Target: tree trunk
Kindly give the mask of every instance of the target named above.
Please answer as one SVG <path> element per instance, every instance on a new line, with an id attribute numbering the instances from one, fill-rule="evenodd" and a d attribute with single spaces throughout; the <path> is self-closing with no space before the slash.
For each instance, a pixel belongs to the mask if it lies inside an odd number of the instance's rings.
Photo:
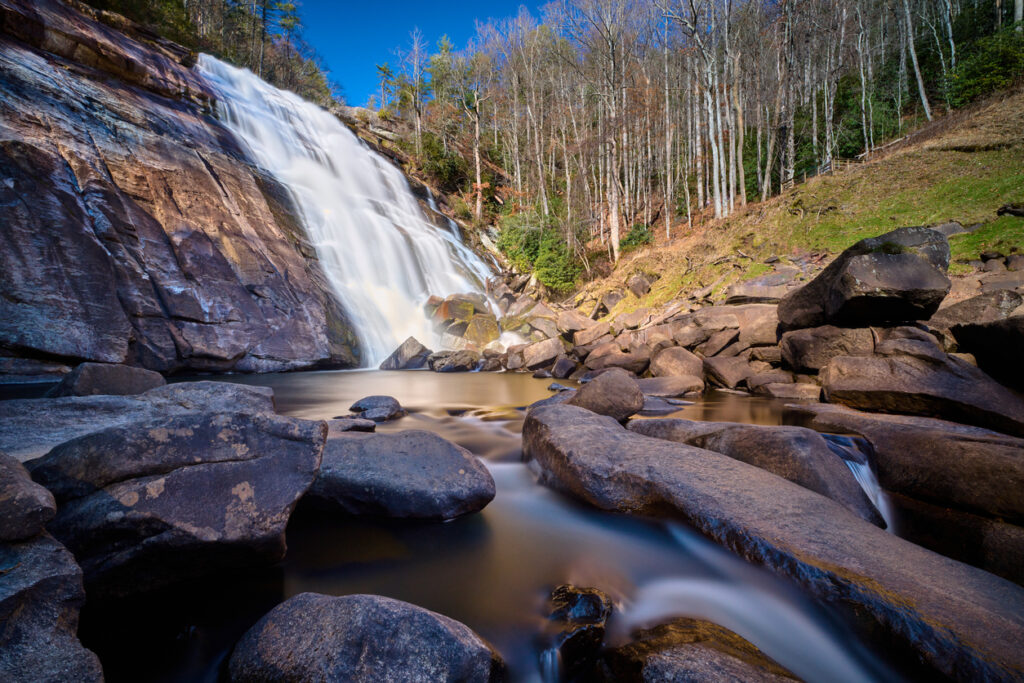
<path id="1" fill-rule="evenodd" d="M 914 33 L 911 13 L 909 4 L 909 0 L 903 0 L 907 34 L 907 43 L 917 82 L 920 96 L 927 120 L 930 121 L 933 119 L 931 109 L 928 100 L 922 74 L 920 69 L 914 41 Z"/>

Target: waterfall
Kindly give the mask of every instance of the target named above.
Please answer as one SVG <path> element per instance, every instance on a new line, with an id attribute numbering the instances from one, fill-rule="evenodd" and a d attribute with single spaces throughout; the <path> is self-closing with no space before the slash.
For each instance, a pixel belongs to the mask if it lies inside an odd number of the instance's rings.
<path id="1" fill-rule="evenodd" d="M 422 307 L 429 296 L 478 291 L 491 272 L 488 266 L 460 240 L 457 230 L 440 230 L 426 219 L 400 170 L 372 151 L 332 114 L 292 93 L 276 89 L 247 70 L 236 68 L 205 54 L 199 57 L 198 70 L 220 96 L 216 106 L 221 120 L 243 144 L 251 160 L 287 188 L 334 292 L 351 318 L 360 339 L 364 365 L 376 366 L 409 335 L 436 349 L 441 341 Z"/>
<path id="2" fill-rule="evenodd" d="M 877 477 L 871 467 L 868 455 L 871 451 L 871 447 L 863 438 L 828 434 L 822 434 L 830 449 L 844 461 L 865 493 L 884 519 L 887 531 L 898 535 L 897 520 L 891 502 L 878 481 Z"/>

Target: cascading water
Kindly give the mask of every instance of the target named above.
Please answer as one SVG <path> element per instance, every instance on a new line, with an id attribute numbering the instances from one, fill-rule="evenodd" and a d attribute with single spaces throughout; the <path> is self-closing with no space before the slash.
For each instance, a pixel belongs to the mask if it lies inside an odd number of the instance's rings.
<path id="1" fill-rule="evenodd" d="M 289 190 L 303 225 L 337 296 L 350 315 L 360 338 L 365 366 L 375 366 L 410 335 L 437 349 L 440 340 L 422 307 L 429 296 L 481 290 L 483 281 L 492 274 L 488 266 L 459 240 L 457 231 L 440 230 L 426 220 L 401 171 L 369 149 L 332 114 L 294 94 L 274 88 L 249 71 L 233 67 L 208 55 L 200 55 L 198 69 L 220 96 L 217 110 L 224 124 L 244 143 L 252 161 L 270 174 Z"/>
<path id="2" fill-rule="evenodd" d="M 897 521 L 889 499 L 881 487 L 875 474 L 871 467 L 868 455 L 871 450 L 870 446 L 863 438 L 826 434 L 822 434 L 830 449 L 837 455 L 842 458 L 867 496 L 882 516 L 886 524 L 886 529 L 891 533 L 898 534 Z"/>

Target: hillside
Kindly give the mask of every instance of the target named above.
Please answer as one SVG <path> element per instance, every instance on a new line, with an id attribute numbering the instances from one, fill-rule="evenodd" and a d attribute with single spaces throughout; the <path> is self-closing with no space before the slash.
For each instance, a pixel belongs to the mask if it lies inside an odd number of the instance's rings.
<path id="1" fill-rule="evenodd" d="M 974 270 L 968 262 L 987 249 L 1009 253 L 1024 250 L 1024 219 L 996 213 L 1006 203 L 1024 201 L 1024 91 L 1018 89 L 939 119 L 868 162 L 842 168 L 834 174 L 817 177 L 763 203 L 753 203 L 727 220 L 696 225 L 689 233 L 666 243 L 662 226 L 658 226 L 654 244 L 625 256 L 610 276 L 588 283 L 574 299 L 585 308 L 607 291 L 624 288 L 625 282 L 637 272 L 658 277 L 647 295 L 639 299 L 630 293 L 610 311 L 614 314 L 659 304 L 713 284 L 710 299 L 721 299 L 729 285 L 762 275 L 771 269 L 764 261 L 778 256 L 779 262 L 822 262 L 858 240 L 902 226 L 943 224 L 954 220 L 972 231 L 950 236 L 954 264 L 950 272 L 962 276 Z"/>

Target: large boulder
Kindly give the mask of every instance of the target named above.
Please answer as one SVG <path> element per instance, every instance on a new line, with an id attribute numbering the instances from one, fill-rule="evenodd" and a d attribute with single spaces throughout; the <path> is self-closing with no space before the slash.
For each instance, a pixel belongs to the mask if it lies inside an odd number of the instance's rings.
<path id="1" fill-rule="evenodd" d="M 470 452 L 430 432 L 411 430 L 393 434 L 340 434 L 328 439 L 320 471 L 306 496 L 307 500 L 322 507 L 339 508 L 351 514 L 405 518 L 450 519 L 483 509 L 495 496 L 495 483 L 486 466 Z"/>
<path id="2" fill-rule="evenodd" d="M 355 417 L 376 422 L 385 422 L 405 416 L 406 412 L 395 397 L 383 395 L 372 395 L 360 399 L 350 406 L 350 410 L 353 411 Z"/>
<path id="3" fill-rule="evenodd" d="M 673 376 L 684 376 L 703 377 L 703 360 L 683 347 L 670 347 L 661 350 L 652 356 L 650 363 L 650 372 L 654 377 Z"/>
<path id="4" fill-rule="evenodd" d="M 481 348 L 498 339 L 501 333 L 498 323 L 494 315 L 489 313 L 479 313 L 473 315 L 469 321 L 463 336 L 467 341 Z"/>
<path id="5" fill-rule="evenodd" d="M 573 336 L 573 343 L 577 346 L 585 346 L 591 344 L 602 337 L 611 333 L 612 329 L 610 322 L 600 322 L 588 327 L 575 332 Z"/>
<path id="6" fill-rule="evenodd" d="M 806 285 L 786 295 L 779 304 L 778 313 L 781 326 L 785 329 L 795 329 L 832 324 L 864 327 L 929 319 L 933 315 L 950 289 L 951 283 L 944 273 L 948 267 L 950 252 L 947 240 L 941 233 L 925 228 L 914 227 L 900 229 L 872 238 L 864 239 L 845 250 L 821 273 Z"/>
<path id="7" fill-rule="evenodd" d="M 584 315 L 575 309 L 561 310 L 557 316 L 556 322 L 559 332 L 568 337 L 580 331 L 585 330 L 596 325 L 594 321 Z"/>
<path id="8" fill-rule="evenodd" d="M 441 373 L 464 372 L 471 372 L 479 368 L 482 358 L 481 354 L 475 351 L 465 349 L 457 351 L 445 351 L 432 354 L 429 360 L 430 367 L 433 371 Z"/>
<path id="9" fill-rule="evenodd" d="M 380 364 L 379 369 L 384 370 L 394 370 L 417 369 L 424 367 L 432 351 L 410 335 L 388 358 Z"/>
<path id="10" fill-rule="evenodd" d="M 944 676 L 967 680 L 1014 680 L 1024 675 L 1024 651 L 1019 647 L 1024 635 L 1024 590 L 1011 582 L 916 546 L 860 519 L 841 504 L 766 471 L 721 454 L 629 432 L 614 420 L 570 405 L 550 405 L 529 411 L 523 428 L 524 450 L 540 470 L 543 482 L 604 510 L 668 517 L 686 522 L 699 532 L 746 558 L 792 579 L 825 603 L 844 605 L 885 631 L 895 646 L 912 649 L 924 664 Z"/>
<path id="11" fill-rule="evenodd" d="M 834 453 L 822 436 L 811 429 L 787 426 L 764 426 L 733 423 L 699 422 L 681 419 L 636 420 L 627 427 L 636 433 L 686 444 L 723 454 L 766 470 L 838 502 L 866 521 L 884 527 L 883 519 L 842 459 Z"/>
<path id="12" fill-rule="evenodd" d="M 33 482 L 27 470 L 19 461 L 0 451 L 0 543 L 29 539 L 39 534 L 56 513 L 56 504 L 52 494 L 45 488 Z"/>
<path id="13" fill-rule="evenodd" d="M 253 683 L 272 680 L 303 681 L 399 681 L 411 683 L 457 682 L 488 683 L 501 680 L 504 668 L 500 656 L 482 639 L 466 626 L 447 617 L 404 602 L 374 595 L 350 595 L 338 597 L 302 592 L 274 608 L 246 633 L 235 647 L 229 661 L 228 678 L 234 683 Z"/>
<path id="14" fill-rule="evenodd" d="M 277 562 L 285 553 L 285 528 L 293 508 L 312 483 L 319 468 L 327 429 L 327 424 L 266 414 L 204 413 L 153 419 L 91 433 L 57 446 L 44 457 L 27 463 L 34 479 L 51 490 L 58 502 L 58 512 L 48 529 L 77 556 L 92 594 L 126 594 L 216 571 Z"/>
<path id="15" fill-rule="evenodd" d="M 703 363 L 706 377 L 715 384 L 725 388 L 734 389 L 745 382 L 748 377 L 758 373 L 760 368 L 752 366 L 750 362 L 740 357 L 713 357 L 704 359 Z"/>
<path id="16" fill-rule="evenodd" d="M 91 363 L 82 363 L 64 377 L 59 384 L 49 391 L 47 395 L 53 397 L 99 395 L 129 395 L 140 394 L 152 389 L 165 385 L 166 381 L 160 373 L 141 368 L 115 364 Z"/>
<path id="17" fill-rule="evenodd" d="M 1024 348 L 1024 310 L 1019 309 L 1016 314 L 1003 319 L 986 322 L 971 322 L 952 326 L 952 333 L 956 339 L 960 350 L 972 354 L 976 359 L 980 368 L 1002 383 L 1024 392 L 1024 363 L 1021 358 L 1021 352 Z"/>
<path id="18" fill-rule="evenodd" d="M 789 331 L 782 335 L 780 346 L 782 357 L 790 368 L 799 372 L 819 372 L 835 356 L 848 356 L 871 355 L 874 351 L 874 336 L 870 328 L 842 328 L 829 325 Z"/>
<path id="19" fill-rule="evenodd" d="M 910 340 L 896 340 L 890 344 L 899 345 L 892 354 L 865 356 L 836 356 L 821 372 L 822 385 L 826 400 L 862 410 L 934 417 L 983 427 L 1018 436 L 1024 436 L 1024 400 L 972 365 L 924 343 Z M 885 351 L 881 343 L 875 350 Z"/>
<path id="20" fill-rule="evenodd" d="M 616 420 L 623 421 L 642 410 L 644 405 L 644 395 L 632 375 L 622 369 L 614 368 L 602 373 L 591 381 L 583 385 L 569 401 L 573 405 L 581 407 L 598 414 L 612 417 Z"/>
<path id="21" fill-rule="evenodd" d="M 549 339 L 531 344 L 522 349 L 522 366 L 530 370 L 535 370 L 552 363 L 565 352 L 564 346 L 559 338 L 555 337 Z"/>
<path id="22" fill-rule="evenodd" d="M 647 378 L 636 380 L 637 385 L 645 396 L 666 397 L 676 397 L 694 393 L 701 393 L 704 389 L 704 381 L 699 377 L 682 375 L 684 376 L 671 376 Z"/>
<path id="23" fill-rule="evenodd" d="M 31 540 L 9 544 L 0 544 L 0 664 L 0 679 L 11 682 L 52 681 L 98 682 L 104 680 L 99 660 L 93 653 L 82 646 L 77 637 L 79 611 L 85 600 L 81 571 L 70 552 L 46 533 Z"/>
<path id="24" fill-rule="evenodd" d="M 799 270 L 792 267 L 788 269 L 770 273 L 731 285 L 727 291 L 726 305 L 757 303 L 777 303 L 796 285 L 795 278 Z"/>
<path id="25" fill-rule="evenodd" d="M 253 386 L 226 382 L 200 381 L 165 385 L 136 396 L 93 396 L 7 400 L 0 411 L 0 449 L 22 462 L 43 456 L 54 447 L 66 441 L 107 428 L 158 417 L 210 411 L 255 413 L 274 412 L 273 390 L 268 387 Z"/>

